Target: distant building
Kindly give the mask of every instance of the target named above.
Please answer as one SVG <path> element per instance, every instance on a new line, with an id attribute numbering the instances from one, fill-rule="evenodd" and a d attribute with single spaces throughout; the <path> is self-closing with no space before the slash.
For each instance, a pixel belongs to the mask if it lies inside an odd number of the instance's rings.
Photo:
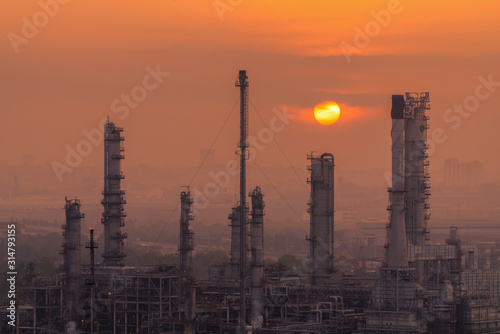
<path id="1" fill-rule="evenodd" d="M 468 162 L 460 162 L 455 158 L 450 158 L 445 161 L 444 168 L 444 181 L 445 185 L 450 186 L 477 186 L 483 182 L 484 174 L 484 164 L 480 162 L 476 161 Z"/>

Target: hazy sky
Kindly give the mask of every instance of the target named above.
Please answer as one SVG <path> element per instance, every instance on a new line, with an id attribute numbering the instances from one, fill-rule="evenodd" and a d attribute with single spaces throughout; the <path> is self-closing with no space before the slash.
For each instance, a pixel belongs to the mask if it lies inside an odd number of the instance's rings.
<path id="1" fill-rule="evenodd" d="M 413 91 L 429 91 L 431 99 L 431 131 L 439 128 L 430 164 L 440 168 L 445 158 L 456 157 L 464 161 L 481 160 L 490 172 L 500 168 L 499 148 L 500 54 L 498 14 L 500 7 L 499 1 L 355 0 L 241 0 L 148 0 L 144 1 L 50 0 L 0 1 L 0 97 L 0 164 L 18 164 L 23 154 L 32 154 L 40 163 L 57 161 L 65 165 L 67 145 L 74 149 L 85 139 L 83 130 L 92 131 L 106 115 L 125 129 L 126 163 L 160 166 L 195 165 L 199 160 L 199 150 L 209 148 L 238 98 L 238 89 L 233 86 L 239 69 L 247 69 L 250 83 L 250 100 L 258 113 L 251 106 L 250 131 L 255 137 L 273 122 L 274 108 L 298 115 L 274 134 L 290 162 L 297 167 L 307 166 L 305 155 L 313 150 L 334 153 L 337 167 L 345 169 L 390 169 L 390 95 Z M 238 113 L 235 109 L 215 145 L 217 160 L 223 162 L 233 158 L 238 138 Z M 312 117 L 314 104 L 333 99 L 341 106 L 341 116 L 336 124 L 328 126 L 317 124 Z M 288 164 L 273 142 L 263 145 L 256 158 L 261 165 Z M 101 143 L 82 161 L 84 166 L 99 166 L 103 163 Z M 460 113 L 446 110 L 464 102 L 471 111 Z M 126 104 L 120 100 L 132 92 L 142 100 Z M 347 57 L 341 51 L 347 49 L 355 53 Z M 155 79 L 149 73 L 155 71 L 163 72 Z M 483 86 L 487 80 L 499 83 Z"/>

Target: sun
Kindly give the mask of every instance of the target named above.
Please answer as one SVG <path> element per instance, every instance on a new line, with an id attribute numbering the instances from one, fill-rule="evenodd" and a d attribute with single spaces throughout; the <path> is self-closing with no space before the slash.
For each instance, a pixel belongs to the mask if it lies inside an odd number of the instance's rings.
<path id="1" fill-rule="evenodd" d="M 320 123 L 324 125 L 329 125 L 335 123 L 339 118 L 340 114 L 340 110 L 339 105 L 335 102 L 331 101 L 327 101 L 316 105 L 314 109 L 314 115 L 316 120 Z"/>

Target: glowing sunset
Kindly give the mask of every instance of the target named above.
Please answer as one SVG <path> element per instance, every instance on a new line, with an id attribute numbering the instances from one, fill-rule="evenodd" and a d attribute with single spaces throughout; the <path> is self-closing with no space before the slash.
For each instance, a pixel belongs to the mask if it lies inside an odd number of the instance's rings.
<path id="1" fill-rule="evenodd" d="M 106 0 L 0 0 L 0 213 L 0 307 L 0 333 L 338 333 L 495 333 L 500 331 L 500 176 L 500 116 L 499 1 L 325 0 Z"/>
<path id="2" fill-rule="evenodd" d="M 314 108 L 314 116 L 316 120 L 320 123 L 324 125 L 329 125 L 335 123 L 339 119 L 341 112 L 338 104 L 332 101 L 328 101 L 317 105 Z"/>

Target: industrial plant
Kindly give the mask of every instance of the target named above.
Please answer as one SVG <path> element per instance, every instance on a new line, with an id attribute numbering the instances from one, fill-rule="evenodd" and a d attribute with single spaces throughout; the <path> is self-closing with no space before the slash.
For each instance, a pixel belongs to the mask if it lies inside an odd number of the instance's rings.
<path id="1" fill-rule="evenodd" d="M 458 229 L 450 225 L 449 237 L 444 244 L 430 244 L 430 181 L 427 137 L 430 105 L 429 92 L 392 95 L 391 121 L 392 157 L 392 185 L 388 190 L 389 200 L 384 261 L 373 278 L 359 277 L 353 274 L 340 274 L 336 265 L 334 175 L 335 166 L 334 151 L 307 155 L 310 175 L 307 182 L 310 193 L 308 207 L 310 232 L 305 241 L 309 243 L 309 255 L 299 274 L 287 275 L 286 269 L 266 266 L 264 242 L 266 226 L 266 190 L 258 186 L 247 190 L 248 133 L 249 129 L 249 80 L 245 70 L 240 70 L 235 84 L 239 91 L 240 133 L 238 146 L 239 164 L 239 191 L 236 203 L 227 203 L 228 222 L 231 232 L 228 264 L 215 264 L 207 280 L 194 279 L 192 261 L 196 246 L 192 197 L 189 187 L 183 188 L 180 197 L 178 266 L 130 267 L 125 265 L 127 234 L 121 231 L 126 222 L 125 192 L 122 188 L 124 149 L 124 131 L 108 119 L 104 127 L 104 187 L 102 191 L 102 223 L 104 244 L 98 244 L 94 237 L 94 230 L 81 231 L 84 204 L 77 198 L 65 198 L 66 221 L 62 228 L 63 243 L 61 249 L 63 267 L 55 277 L 33 277 L 31 285 L 20 287 L 17 333 L 335 333 L 381 334 L 386 333 L 500 333 L 500 271 L 480 268 L 476 246 L 462 244 Z M 81 240 L 84 234 L 91 240 L 84 245 Z M 90 265 L 81 263 L 85 257 Z"/>

